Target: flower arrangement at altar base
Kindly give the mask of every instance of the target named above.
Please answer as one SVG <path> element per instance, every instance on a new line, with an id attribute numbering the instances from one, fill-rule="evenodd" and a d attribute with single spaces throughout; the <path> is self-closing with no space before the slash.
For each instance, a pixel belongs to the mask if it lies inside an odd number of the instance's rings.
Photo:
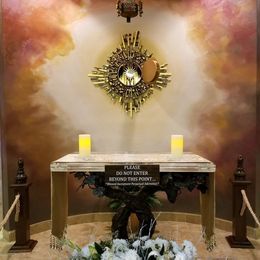
<path id="1" fill-rule="evenodd" d="M 89 244 L 81 248 L 68 240 L 64 241 L 65 248 L 68 254 L 70 260 L 192 260 L 196 259 L 197 255 L 197 251 L 194 245 L 190 241 L 186 240 L 183 241 L 182 245 L 178 245 L 175 241 L 171 240 L 166 240 L 161 238 L 151 239 L 147 236 L 148 237 L 138 237 L 140 238 L 126 240 L 122 239 L 116 239 L 107 241 L 95 242 Z"/>

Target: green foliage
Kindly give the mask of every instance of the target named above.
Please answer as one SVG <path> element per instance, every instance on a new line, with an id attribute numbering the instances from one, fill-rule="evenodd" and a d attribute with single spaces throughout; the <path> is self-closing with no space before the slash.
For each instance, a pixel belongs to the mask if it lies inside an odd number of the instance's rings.
<path id="1" fill-rule="evenodd" d="M 154 194 L 153 194 L 148 197 L 147 197 L 146 201 L 148 205 L 152 208 L 157 206 L 161 206 L 162 205 L 160 201 L 156 195 Z M 121 207 L 124 207 L 125 205 L 124 201 L 119 199 L 114 199 L 109 202 L 109 207 L 113 210 L 117 210 Z"/>
<path id="2" fill-rule="evenodd" d="M 164 255 L 165 249 L 165 248 L 163 244 L 161 251 L 160 250 L 160 255 Z"/>
<path id="3" fill-rule="evenodd" d="M 103 249 L 107 247 L 110 248 L 112 247 L 112 240 L 107 240 L 105 241 L 101 241 L 100 244 L 101 248 Z"/>
<path id="4" fill-rule="evenodd" d="M 114 199 L 116 200 L 111 200 L 109 203 L 109 207 L 114 210 L 116 210 L 120 208 L 124 202 L 122 200 Z"/>
<path id="5" fill-rule="evenodd" d="M 102 247 L 101 249 L 102 251 L 100 255 L 96 249 L 96 245 L 99 245 L 96 243 L 92 246 L 91 244 L 89 247 L 90 252 L 91 256 L 91 260 L 101 260 L 101 255 L 103 252 Z"/>
<path id="6" fill-rule="evenodd" d="M 78 245 L 74 243 L 70 240 L 66 239 L 62 239 L 64 240 L 61 240 L 61 242 L 64 246 L 65 245 L 74 250 L 77 250 L 79 253 L 81 250 L 81 249 Z"/>
<path id="7" fill-rule="evenodd" d="M 154 194 L 150 195 L 147 199 L 147 203 L 148 203 L 150 207 L 160 206 L 162 205 L 160 201 L 156 195 Z"/>
<path id="8" fill-rule="evenodd" d="M 95 242 L 94 245 L 96 250 L 99 255 L 103 255 L 102 254 L 104 251 L 102 247 L 102 246 Z"/>

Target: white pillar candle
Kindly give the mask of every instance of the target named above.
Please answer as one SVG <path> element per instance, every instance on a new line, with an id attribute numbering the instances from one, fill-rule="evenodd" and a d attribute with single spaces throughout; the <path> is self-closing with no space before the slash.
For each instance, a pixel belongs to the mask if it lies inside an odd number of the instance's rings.
<path id="1" fill-rule="evenodd" d="M 183 154 L 183 135 L 171 135 L 171 153 L 175 156 L 182 156 Z"/>
<path id="2" fill-rule="evenodd" d="M 79 154 L 81 157 L 85 157 L 90 155 L 91 151 L 91 136 L 88 134 L 80 134 L 79 137 Z"/>

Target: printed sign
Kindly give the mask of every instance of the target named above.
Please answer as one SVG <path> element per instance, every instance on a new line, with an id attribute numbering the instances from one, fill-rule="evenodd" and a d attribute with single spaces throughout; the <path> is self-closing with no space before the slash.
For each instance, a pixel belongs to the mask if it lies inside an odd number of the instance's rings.
<path id="1" fill-rule="evenodd" d="M 159 185 L 160 181 L 159 165 L 149 165 L 136 164 L 132 165 L 106 165 L 105 168 L 105 184 L 109 186 L 129 186 L 133 185 L 136 186 Z"/>

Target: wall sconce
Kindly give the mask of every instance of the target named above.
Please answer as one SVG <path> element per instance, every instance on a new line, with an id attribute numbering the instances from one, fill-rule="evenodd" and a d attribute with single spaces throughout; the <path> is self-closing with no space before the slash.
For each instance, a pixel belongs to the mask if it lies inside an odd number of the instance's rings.
<path id="1" fill-rule="evenodd" d="M 138 1 L 138 3 L 137 4 L 135 0 L 118 0 L 116 5 L 118 16 L 121 16 L 126 18 L 128 23 L 132 22 L 131 21 L 131 18 L 135 17 L 139 14 L 140 18 L 142 16 L 143 12 L 143 6 L 142 1 Z"/>

